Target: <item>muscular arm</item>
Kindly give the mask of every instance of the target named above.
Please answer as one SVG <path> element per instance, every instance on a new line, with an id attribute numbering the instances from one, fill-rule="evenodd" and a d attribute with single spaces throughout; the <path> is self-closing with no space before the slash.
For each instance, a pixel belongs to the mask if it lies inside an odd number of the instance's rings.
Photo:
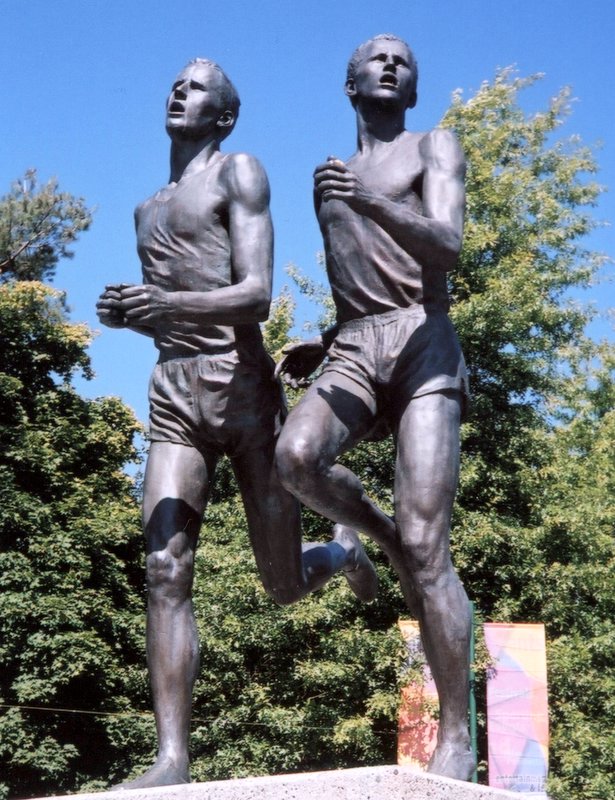
<path id="1" fill-rule="evenodd" d="M 243 153 L 228 158 L 220 174 L 221 187 L 226 194 L 233 279 L 232 285 L 207 291 L 188 291 L 166 292 L 158 287 L 149 285 L 129 288 L 122 292 L 122 303 L 129 326 L 156 326 L 167 321 L 187 321 L 203 324 L 235 325 L 261 321 L 267 319 L 271 297 L 273 236 L 269 207 L 269 187 L 265 173 L 257 160 Z"/>
<path id="2" fill-rule="evenodd" d="M 461 247 L 465 198 L 464 184 L 465 164 L 463 154 L 454 134 L 444 129 L 434 129 L 419 142 L 419 152 L 423 165 L 421 193 L 423 208 L 422 215 L 405 205 L 365 187 L 360 178 L 339 161 L 330 161 L 318 168 L 315 173 L 316 203 L 326 202 L 329 197 L 344 201 L 358 213 L 368 216 L 384 229 L 401 247 L 420 263 L 447 270 L 453 269 Z"/>

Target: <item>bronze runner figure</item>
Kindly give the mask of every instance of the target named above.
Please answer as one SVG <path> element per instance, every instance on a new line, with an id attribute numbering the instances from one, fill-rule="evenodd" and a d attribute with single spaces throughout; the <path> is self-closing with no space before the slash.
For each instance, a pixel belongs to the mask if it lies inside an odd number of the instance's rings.
<path id="1" fill-rule="evenodd" d="M 137 242 L 143 273 L 143 285 L 108 285 L 98 303 L 99 319 L 109 327 L 124 327 L 152 337 L 160 355 L 150 382 L 150 447 L 144 481 L 143 519 L 148 589 L 147 654 L 159 743 L 158 757 L 151 770 L 122 786 L 128 789 L 189 782 L 188 738 L 193 686 L 198 670 L 198 642 L 191 597 L 195 548 L 217 460 L 223 454 L 229 455 L 245 506 L 250 539 L 262 582 L 269 595 L 280 604 L 291 603 L 320 587 L 336 572 L 343 569 L 354 593 L 363 600 L 373 599 L 377 590 L 376 575 L 354 531 L 337 524 L 331 543 L 301 545 L 300 503 L 281 486 L 274 468 L 274 448 L 285 410 L 281 386 L 273 377 L 273 365 L 264 348 L 258 322 L 267 319 L 271 296 L 273 242 L 268 181 L 260 163 L 249 154 L 220 152 L 220 142 L 232 132 L 239 110 L 239 99 L 233 84 L 215 63 L 197 58 L 180 73 L 172 87 L 166 105 L 166 129 L 171 139 L 171 171 L 169 183 L 135 210 Z"/>
<path id="2" fill-rule="evenodd" d="M 327 365 L 286 420 L 277 445 L 277 465 L 282 482 L 301 502 L 331 519 L 367 533 L 381 546 L 398 572 L 407 604 L 419 621 L 425 650 L 440 695 L 440 720 L 437 746 L 428 768 L 431 772 L 466 781 L 474 768 L 467 727 L 470 605 L 449 557 L 449 533 L 452 507 L 458 479 L 460 418 L 468 393 L 464 359 L 448 314 L 447 271 L 454 268 L 463 238 L 465 160 L 454 134 L 442 128 L 419 134 L 405 130 L 405 112 L 416 104 L 417 64 L 407 44 L 394 36 L 380 35 L 359 46 L 349 62 L 345 90 L 356 112 L 358 150 L 347 162 L 331 157 L 315 171 L 315 207 L 324 240 L 327 269 L 337 313 L 337 325 L 324 339 L 290 348 L 278 369 L 290 383 L 306 378 L 327 354 Z M 359 479 L 335 460 L 367 436 L 384 420 L 396 439 L 395 509 L 394 522 L 367 497 Z"/>

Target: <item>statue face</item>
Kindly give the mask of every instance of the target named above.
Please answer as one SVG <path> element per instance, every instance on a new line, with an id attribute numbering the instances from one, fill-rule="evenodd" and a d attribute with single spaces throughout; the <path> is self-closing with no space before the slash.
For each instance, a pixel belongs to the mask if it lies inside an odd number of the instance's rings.
<path id="1" fill-rule="evenodd" d="M 346 84 L 346 94 L 355 100 L 368 99 L 401 104 L 403 108 L 407 108 L 412 93 L 413 77 L 408 51 L 402 42 L 393 40 L 377 39 L 366 46 L 356 70 L 354 78 Z"/>
<path id="2" fill-rule="evenodd" d="M 179 74 L 171 89 L 166 106 L 166 129 L 171 138 L 197 140 L 218 132 L 220 118 L 231 113 L 225 109 L 220 88 L 222 77 L 217 69 L 207 64 L 190 64 Z"/>

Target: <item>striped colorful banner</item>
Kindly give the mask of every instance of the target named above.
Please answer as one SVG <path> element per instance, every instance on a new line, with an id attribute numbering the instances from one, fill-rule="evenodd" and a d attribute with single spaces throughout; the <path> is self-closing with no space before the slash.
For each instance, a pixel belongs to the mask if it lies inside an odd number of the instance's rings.
<path id="1" fill-rule="evenodd" d="M 489 758 L 489 786 L 520 792 L 532 797 L 546 797 L 545 786 L 548 769 L 548 711 L 545 634 L 543 624 L 519 624 L 487 623 L 484 627 L 486 645 L 492 659 L 492 665 L 488 674 L 487 693 L 488 746 Z"/>
<path id="2" fill-rule="evenodd" d="M 492 662 L 488 671 L 487 696 L 489 786 L 519 792 L 529 798 L 546 798 L 545 785 L 548 769 L 548 713 L 545 634 L 543 624 L 485 623 L 484 628 L 485 640 Z M 418 622 L 400 619 L 399 625 L 407 645 L 409 662 L 418 660 L 423 662 L 423 682 L 403 688 L 398 727 L 398 763 L 425 768 L 436 745 L 438 727 L 437 718 L 438 700 L 436 688 L 422 650 Z"/>
<path id="3" fill-rule="evenodd" d="M 411 620 L 400 620 L 398 623 L 407 646 L 409 663 L 417 658 L 424 663 L 422 683 L 410 685 L 402 689 L 402 698 L 399 717 L 397 763 L 401 765 L 408 765 L 425 768 L 436 745 L 438 724 L 435 714 L 429 711 L 438 709 L 438 695 L 430 670 L 425 661 L 420 636 L 418 622 Z"/>

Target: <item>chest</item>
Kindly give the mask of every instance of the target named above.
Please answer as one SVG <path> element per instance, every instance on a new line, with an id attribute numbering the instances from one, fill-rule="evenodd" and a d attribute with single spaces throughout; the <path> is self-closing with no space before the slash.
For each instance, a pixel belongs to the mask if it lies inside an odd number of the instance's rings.
<path id="1" fill-rule="evenodd" d="M 137 238 L 140 245 L 147 245 L 148 241 L 164 239 L 178 243 L 193 244 L 226 236 L 225 199 L 216 184 L 209 181 L 193 181 L 168 186 L 161 190 L 137 209 L 136 216 Z"/>
<path id="2" fill-rule="evenodd" d="M 348 166 L 360 179 L 366 188 L 395 202 L 410 204 L 415 210 L 420 211 L 422 207 L 422 186 L 424 166 L 416 148 L 395 148 L 391 147 L 378 150 L 368 154 L 356 156 L 348 162 Z"/>

